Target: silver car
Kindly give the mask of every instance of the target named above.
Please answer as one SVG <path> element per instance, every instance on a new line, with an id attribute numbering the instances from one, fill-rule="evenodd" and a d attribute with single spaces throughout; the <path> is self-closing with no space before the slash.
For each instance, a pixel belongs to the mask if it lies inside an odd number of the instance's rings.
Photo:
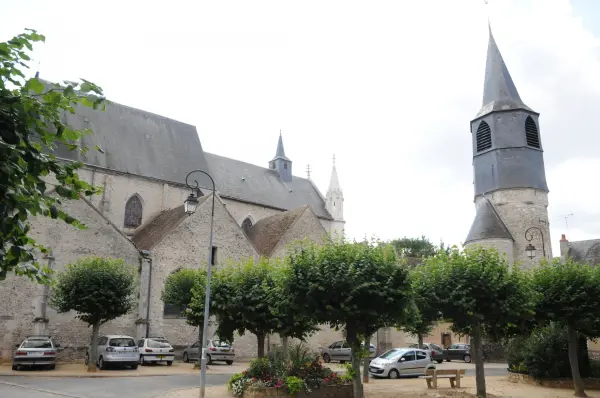
<path id="1" fill-rule="evenodd" d="M 332 361 L 339 361 L 340 363 L 344 363 L 351 360 L 351 348 L 349 344 L 345 341 L 338 341 L 326 347 L 321 347 L 320 352 L 324 362 L 328 363 Z M 376 349 L 374 345 L 370 343 L 370 354 L 369 356 L 372 360 L 376 355 Z"/>
<path id="2" fill-rule="evenodd" d="M 395 348 L 387 352 L 372 360 L 369 366 L 369 374 L 374 377 L 385 377 L 395 379 L 401 376 L 419 376 L 424 375 L 427 369 L 436 369 L 427 350 L 413 348 Z"/>
<path id="3" fill-rule="evenodd" d="M 229 365 L 233 364 L 235 357 L 235 350 L 230 344 L 225 341 L 214 339 L 216 340 L 208 340 L 207 345 L 207 363 L 218 361 L 222 361 Z M 185 348 L 183 352 L 183 362 L 198 361 L 199 353 L 201 348 L 199 342 L 197 342 Z"/>
<path id="4" fill-rule="evenodd" d="M 444 355 L 444 351 L 441 346 L 438 345 L 433 343 L 423 343 L 421 347 L 418 347 L 418 344 L 411 344 L 407 347 L 412 348 L 420 348 L 425 350 L 428 351 L 433 361 L 435 361 L 438 363 L 442 363 L 444 359 L 445 353 Z"/>
<path id="5" fill-rule="evenodd" d="M 166 362 L 167 366 L 171 366 L 175 357 L 174 349 L 170 343 L 163 337 L 151 337 L 147 338 L 144 338 L 138 341 L 138 348 L 140 353 L 139 360 L 141 365 L 143 366 L 150 363 Z"/>
<path id="6" fill-rule="evenodd" d="M 55 369 L 57 350 L 60 346 L 54 342 L 50 336 L 29 336 L 20 344 L 16 345 L 16 350 L 13 356 L 12 365 L 12 370 L 18 370 L 22 367 L 44 366 L 50 369 Z"/>
<path id="7" fill-rule="evenodd" d="M 109 335 L 98 338 L 97 359 L 96 365 L 101 369 L 105 369 L 110 365 L 127 366 L 135 370 L 138 366 L 139 358 L 139 351 L 134 339 L 132 337 L 123 335 Z M 89 346 L 85 359 L 86 366 L 90 362 L 92 346 Z"/>

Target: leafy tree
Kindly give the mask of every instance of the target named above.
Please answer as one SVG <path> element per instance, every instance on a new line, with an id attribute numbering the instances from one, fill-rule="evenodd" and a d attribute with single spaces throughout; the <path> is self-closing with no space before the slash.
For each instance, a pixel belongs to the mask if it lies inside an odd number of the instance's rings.
<path id="1" fill-rule="evenodd" d="M 441 313 L 438 304 L 431 300 L 430 293 L 432 288 L 428 283 L 427 276 L 421 267 L 411 268 L 410 276 L 412 292 L 412 305 L 407 307 L 409 312 L 405 318 L 407 320 L 398 329 L 417 337 L 419 346 L 422 347 L 423 343 L 423 336 L 429 335 L 441 317 Z"/>
<path id="2" fill-rule="evenodd" d="M 452 322 L 452 331 L 461 334 L 468 334 L 472 337 L 473 352 L 476 368 L 477 395 L 485 398 L 486 392 L 483 359 L 482 344 L 484 336 L 494 339 L 509 336 L 518 332 L 524 323 L 533 317 L 537 295 L 532 288 L 530 278 L 515 266 L 511 267 L 507 262 L 505 256 L 501 256 L 494 248 L 477 247 L 461 252 L 456 248 L 449 254 L 442 252 L 426 260 L 426 264 L 420 268 L 419 280 L 431 287 L 430 299 L 440 310 L 444 319 Z"/>
<path id="3" fill-rule="evenodd" d="M 407 268 L 397 263 L 393 248 L 389 245 L 374 245 L 368 242 L 352 243 L 341 240 L 327 243 L 323 246 L 307 245 L 292 252 L 288 260 L 292 269 L 292 277 L 289 290 L 296 308 L 319 323 L 326 324 L 338 329 L 345 329 L 347 341 L 351 345 L 352 361 L 352 375 L 355 398 L 364 398 L 364 392 L 360 377 L 361 337 L 372 336 L 379 328 L 394 325 L 405 313 L 405 308 L 410 302 L 410 289 Z"/>
<path id="4" fill-rule="evenodd" d="M 29 216 L 41 215 L 61 220 L 78 228 L 85 226 L 61 209 L 60 198 L 79 199 L 81 194 L 94 195 L 98 190 L 79 178 L 76 170 L 83 164 L 59 162 L 51 152 L 59 143 L 72 150 L 79 150 L 85 153 L 86 148 L 78 148 L 77 140 L 91 130 L 76 130 L 64 125 L 61 117 L 64 112 L 74 113 L 74 107 L 79 104 L 96 108 L 103 103 L 101 88 L 86 80 L 79 83 L 67 82 L 62 86 L 55 84 L 44 85 L 37 77 L 27 78 L 25 74 L 33 47 L 33 43 L 45 41 L 45 37 L 32 29 L 6 42 L 0 42 L 0 198 L 0 280 L 4 280 L 10 270 L 43 283 L 48 282 L 49 270 L 37 262 L 35 254 L 36 248 L 46 253 L 46 248 L 36 243 L 30 234 Z M 48 176 L 56 179 L 54 190 L 49 187 Z"/>
<path id="5" fill-rule="evenodd" d="M 424 235 L 419 238 L 411 238 L 405 237 L 401 239 L 396 239 L 391 242 L 399 256 L 408 257 L 416 258 L 427 257 L 431 256 L 435 254 L 437 250 L 436 246 L 427 238 Z"/>
<path id="6" fill-rule="evenodd" d="M 276 285 L 271 273 L 272 268 L 267 259 L 262 258 L 257 261 L 251 258 L 244 262 L 227 266 L 215 272 L 214 284 L 212 288 L 211 311 L 216 315 L 218 323 L 217 332 L 220 338 L 233 341 L 233 335 L 236 331 L 241 335 L 248 331 L 256 335 L 258 346 L 258 355 L 261 359 L 265 354 L 265 335 L 272 333 L 280 327 L 281 318 L 270 309 L 270 292 Z M 198 298 L 194 296 L 194 302 Z"/>
<path id="7" fill-rule="evenodd" d="M 600 337 L 600 314 L 598 310 L 600 306 L 600 267 L 591 267 L 585 264 L 580 264 L 568 258 L 564 260 L 556 259 L 550 263 L 543 264 L 533 272 L 534 289 L 539 293 L 540 298 L 537 304 L 536 311 L 539 319 L 543 322 L 553 321 L 566 327 L 568 339 L 568 355 L 575 392 L 575 396 L 586 397 L 579 367 L 578 348 L 578 337 L 582 335 L 592 339 Z"/>
<path id="8" fill-rule="evenodd" d="M 52 306 L 56 308 L 59 313 L 77 311 L 77 318 L 92 326 L 91 348 L 91 355 L 88 365 L 88 372 L 96 372 L 98 334 L 100 326 L 105 323 L 128 313 L 133 309 L 136 302 L 136 276 L 135 269 L 119 259 L 114 259 L 91 257 L 89 258 L 81 259 L 72 264 L 67 266 L 63 272 L 59 273 L 53 291 L 51 299 Z"/>
<path id="9" fill-rule="evenodd" d="M 186 322 L 190 325 L 198 328 L 198 340 L 201 345 L 203 341 L 202 328 L 204 317 L 204 306 L 206 279 L 206 269 L 197 270 L 187 269 L 181 269 L 167 276 L 161 298 L 165 304 L 176 306 L 186 315 Z M 200 354 L 198 357 L 198 364 L 202 363 Z M 193 301 L 194 293 L 198 298 L 198 300 Z"/>

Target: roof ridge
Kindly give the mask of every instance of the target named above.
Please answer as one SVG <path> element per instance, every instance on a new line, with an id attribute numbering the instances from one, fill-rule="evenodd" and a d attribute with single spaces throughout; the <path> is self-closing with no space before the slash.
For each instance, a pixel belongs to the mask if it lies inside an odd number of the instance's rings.
<path id="1" fill-rule="evenodd" d="M 299 208 L 300 209 L 303 209 L 287 227 L 280 236 L 277 242 L 271 251 L 270 250 L 269 256 L 277 249 L 283 240 L 284 237 L 292 228 L 298 221 L 302 215 L 306 212 L 307 209 L 311 210 L 310 209 L 308 205 L 306 205 Z M 293 210 L 295 211 L 299 209 Z"/>
<path id="2" fill-rule="evenodd" d="M 208 152 L 204 151 L 205 155 L 217 157 L 226 159 L 237 162 L 238 163 L 242 163 L 253 167 L 272 172 L 275 172 L 276 170 L 245 161 L 236 159 L 229 157 Z M 299 179 L 309 181 L 311 180 L 300 176 L 293 175 L 294 180 L 295 179 Z"/>

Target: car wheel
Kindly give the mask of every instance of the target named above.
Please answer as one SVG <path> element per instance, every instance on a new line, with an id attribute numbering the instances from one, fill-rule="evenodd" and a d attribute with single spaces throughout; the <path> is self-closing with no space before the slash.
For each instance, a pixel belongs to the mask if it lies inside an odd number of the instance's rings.
<path id="1" fill-rule="evenodd" d="M 146 363 L 143 356 L 141 354 L 140 356 L 139 363 L 141 366 L 145 366 L 146 364 Z"/>
<path id="2" fill-rule="evenodd" d="M 212 364 L 212 359 L 210 355 L 208 353 L 206 356 L 206 363 L 208 364 Z"/>
<path id="3" fill-rule="evenodd" d="M 442 360 L 436 360 L 437 363 L 440 364 L 444 361 Z"/>
<path id="4" fill-rule="evenodd" d="M 172 366 L 173 362 L 174 361 L 167 361 L 166 364 L 167 362 L 167 366 Z"/>
<path id="5" fill-rule="evenodd" d="M 55 370 L 56 366 L 55 364 L 52 364 L 48 366 L 49 370 Z"/>
<path id="6" fill-rule="evenodd" d="M 14 371 L 18 371 L 19 369 L 19 365 L 17 365 L 13 364 L 12 366 L 12 370 Z"/>
<path id="7" fill-rule="evenodd" d="M 393 379 L 398 379 L 399 377 L 400 376 L 398 371 L 394 369 L 390 370 L 390 371 L 388 375 L 388 378 Z"/>
<path id="8" fill-rule="evenodd" d="M 331 360 L 329 355 L 327 354 L 323 354 L 323 361 L 326 363 L 330 363 Z"/>
<path id="9" fill-rule="evenodd" d="M 446 359 L 447 362 L 451 362 L 451 359 Z"/>
<path id="10" fill-rule="evenodd" d="M 232 365 L 233 363 L 233 361 L 229 360 L 227 361 L 226 362 L 227 365 Z"/>
<path id="11" fill-rule="evenodd" d="M 131 367 L 132 370 L 137 370 L 138 366 L 138 364 L 136 363 L 134 364 L 132 364 Z"/>
<path id="12" fill-rule="evenodd" d="M 468 355 L 465 355 L 463 359 L 464 359 L 464 362 L 469 363 L 471 363 L 471 356 L 467 354 Z"/>
<path id="13" fill-rule="evenodd" d="M 345 364 L 346 362 L 347 361 L 341 360 L 340 359 L 340 364 Z"/>
<path id="14" fill-rule="evenodd" d="M 86 353 L 84 364 L 87 366 L 89 363 L 89 355 L 90 354 Z"/>
<path id="15" fill-rule="evenodd" d="M 189 363 L 189 358 L 187 352 L 184 352 L 183 355 L 183 362 L 185 363 Z"/>
<path id="16" fill-rule="evenodd" d="M 98 366 L 100 370 L 102 370 L 106 369 L 106 365 L 104 361 L 102 356 L 100 356 L 100 358 L 98 360 Z"/>

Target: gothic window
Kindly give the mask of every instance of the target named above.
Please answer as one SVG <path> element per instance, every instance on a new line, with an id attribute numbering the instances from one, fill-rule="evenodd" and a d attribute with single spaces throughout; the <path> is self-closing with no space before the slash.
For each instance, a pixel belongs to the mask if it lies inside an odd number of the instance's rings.
<path id="1" fill-rule="evenodd" d="M 482 121 L 479 126 L 476 133 L 476 142 L 477 152 L 479 152 L 490 149 L 492 147 L 491 130 L 488 124 L 484 121 Z"/>
<path id="2" fill-rule="evenodd" d="M 274 162 L 270 162 L 269 165 L 270 169 L 275 169 L 275 164 Z"/>
<path id="3" fill-rule="evenodd" d="M 253 225 L 252 221 L 249 216 L 242 222 L 242 227 L 243 231 L 247 234 L 249 233 L 249 231 Z"/>
<path id="4" fill-rule="evenodd" d="M 526 120 L 525 125 L 526 139 L 527 145 L 536 148 L 540 148 L 540 142 L 538 130 L 534 120 L 531 116 L 528 116 Z"/>
<path id="5" fill-rule="evenodd" d="M 288 168 L 288 163 L 286 162 L 284 162 L 284 169 L 287 170 Z"/>
<path id="6" fill-rule="evenodd" d="M 125 213 L 124 226 L 127 228 L 136 228 L 140 226 L 142 222 L 142 218 L 143 208 L 142 204 L 141 199 L 136 193 L 127 201 L 125 209 Z"/>

